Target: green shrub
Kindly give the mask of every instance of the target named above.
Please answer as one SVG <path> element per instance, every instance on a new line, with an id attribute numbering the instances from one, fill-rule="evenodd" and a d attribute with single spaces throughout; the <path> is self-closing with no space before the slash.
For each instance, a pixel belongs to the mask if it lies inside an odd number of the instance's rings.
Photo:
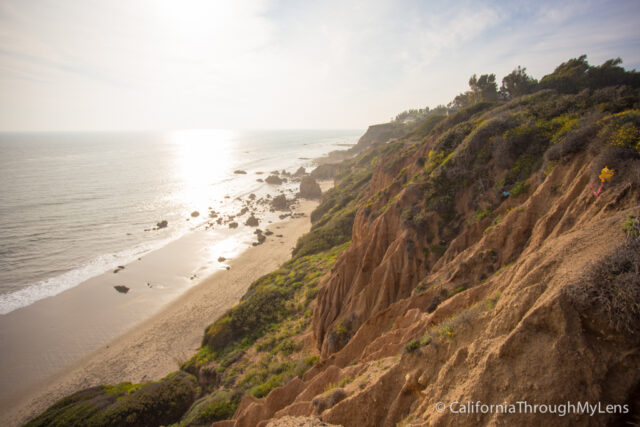
<path id="1" fill-rule="evenodd" d="M 207 425 L 213 422 L 230 419 L 234 414 L 239 402 L 238 397 L 234 398 L 230 392 L 223 390 L 207 395 L 196 401 L 182 418 L 180 422 L 180 426 L 199 425 Z"/>
<path id="2" fill-rule="evenodd" d="M 528 188 L 527 184 L 526 183 L 522 181 L 517 181 L 510 190 L 510 194 L 512 197 L 516 197 L 523 193 L 527 192 Z"/>
<path id="3" fill-rule="evenodd" d="M 420 341 L 417 339 L 412 339 L 406 344 L 404 348 L 406 353 L 411 353 L 418 349 L 420 346 Z"/>
<path id="4" fill-rule="evenodd" d="M 49 426 L 60 427 L 73 425 L 94 426 L 121 426 L 166 425 L 176 422 L 187 410 L 194 400 L 197 389 L 196 379 L 191 375 L 180 371 L 169 375 L 160 381 L 138 386 L 133 386 L 128 383 L 123 383 L 116 386 L 97 386 L 77 392 L 60 400 L 46 410 L 40 415 L 26 424 L 31 427 L 40 426 Z"/>
<path id="5" fill-rule="evenodd" d="M 347 376 L 343 378 L 338 382 L 338 387 L 342 388 L 349 384 L 353 381 L 353 378 L 349 376 Z"/>
<path id="6" fill-rule="evenodd" d="M 622 226 L 622 229 L 625 234 L 630 237 L 636 237 L 640 236 L 640 227 L 638 219 L 633 215 L 629 215 L 625 221 Z"/>
<path id="7" fill-rule="evenodd" d="M 486 209 L 478 210 L 477 210 L 474 218 L 476 222 L 480 221 L 485 218 L 489 217 L 493 214 L 492 213 L 491 209 L 487 208 Z"/>
<path id="8" fill-rule="evenodd" d="M 297 351 L 298 351 L 298 346 L 290 339 L 286 339 L 275 349 L 279 352 L 286 356 L 287 356 Z"/>
<path id="9" fill-rule="evenodd" d="M 231 344 L 239 342 L 246 338 L 251 342 L 261 336 L 265 329 L 274 323 L 280 321 L 286 313 L 285 303 L 292 294 L 273 285 L 262 288 L 255 289 L 251 295 L 229 311 L 206 330 L 203 340 L 203 345 L 210 345 L 214 351 L 219 353 Z"/>

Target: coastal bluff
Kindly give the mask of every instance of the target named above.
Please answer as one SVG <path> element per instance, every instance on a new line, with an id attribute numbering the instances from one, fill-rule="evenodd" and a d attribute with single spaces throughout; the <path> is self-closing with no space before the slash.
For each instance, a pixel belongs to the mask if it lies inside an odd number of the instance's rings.
<path id="1" fill-rule="evenodd" d="M 187 426 L 245 427 L 287 425 L 402 426 L 461 425 L 585 425 L 600 426 L 639 422 L 640 409 L 640 224 L 640 80 L 637 73 L 586 65 L 584 75 L 568 74 L 562 65 L 523 95 L 473 101 L 442 113 L 441 109 L 414 120 L 370 128 L 346 159 L 333 166 L 334 187 L 323 194 L 319 206 L 311 214 L 311 231 L 298 239 L 289 261 L 252 283 L 239 302 L 205 328 L 199 350 L 173 374 L 157 382 L 135 385 L 123 384 L 82 391 L 63 399 L 30 421 L 27 426 L 63 425 L 65 420 L 106 420 L 103 425 L 151 425 L 158 418 L 146 418 L 150 408 L 162 402 L 163 423 Z M 598 414 L 506 411 L 455 413 L 455 402 L 550 404 L 588 402 L 614 405 L 612 411 Z M 151 388 L 163 397 L 149 398 Z M 615 172 L 603 176 L 604 167 Z"/>

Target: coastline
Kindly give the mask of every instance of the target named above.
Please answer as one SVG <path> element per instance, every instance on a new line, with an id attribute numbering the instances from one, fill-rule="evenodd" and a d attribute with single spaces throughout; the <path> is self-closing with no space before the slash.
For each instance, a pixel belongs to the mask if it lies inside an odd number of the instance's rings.
<path id="1" fill-rule="evenodd" d="M 227 262 L 231 270 L 218 270 L 170 301 L 166 301 L 150 318 L 136 318 L 134 308 L 129 326 L 79 360 L 72 361 L 69 366 L 14 393 L 10 393 L 0 401 L 0 421 L 4 425 L 20 425 L 62 397 L 80 389 L 101 384 L 113 384 L 125 381 L 133 383 L 160 379 L 165 375 L 178 369 L 179 364 L 193 355 L 200 345 L 204 328 L 237 302 L 254 280 L 270 272 L 289 259 L 291 250 L 300 236 L 310 229 L 309 214 L 319 202 L 300 199 L 293 211 L 306 215 L 269 224 L 268 228 L 281 237 L 268 238 L 264 244 L 248 248 Z M 325 192 L 332 185 L 328 181 L 320 184 Z M 119 297 L 111 288 L 111 296 Z M 76 291 L 77 298 L 82 298 L 81 293 Z"/>

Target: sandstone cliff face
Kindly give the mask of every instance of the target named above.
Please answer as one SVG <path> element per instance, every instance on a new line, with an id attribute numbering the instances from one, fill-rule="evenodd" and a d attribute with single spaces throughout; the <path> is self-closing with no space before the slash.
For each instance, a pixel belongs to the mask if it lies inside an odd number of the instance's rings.
<path id="1" fill-rule="evenodd" d="M 565 417 L 494 414 L 470 416 L 436 412 L 434 403 L 459 401 L 555 403 L 569 401 L 625 403 L 640 381 L 640 357 L 634 350 L 640 343 L 640 336 L 623 336 L 610 328 L 597 331 L 584 325 L 587 314 L 577 309 L 567 289 L 580 279 L 580 273 L 590 264 L 606 257 L 612 244 L 624 238 L 620 225 L 629 213 L 638 214 L 638 191 L 622 184 L 596 199 L 585 185 L 591 177 L 581 157 L 562 168 L 557 168 L 522 205 L 508 213 L 502 222 L 465 247 L 444 255 L 426 281 L 440 284 L 413 295 L 407 283 L 416 283 L 420 266 L 407 260 L 406 247 L 393 248 L 410 236 L 388 232 L 394 225 L 377 225 L 371 233 L 371 240 L 387 242 L 386 251 L 364 238 L 343 255 L 325 285 L 314 320 L 318 322 L 348 312 L 358 312 L 356 331 L 343 348 L 335 352 L 322 340 L 323 355 L 328 357 L 309 371 L 302 380 L 290 383 L 279 392 L 290 396 L 272 408 L 270 400 L 253 402 L 234 426 L 253 425 L 242 421 L 259 412 L 266 418 L 288 415 L 319 415 L 327 422 L 349 426 L 393 426 L 401 420 L 411 420 L 411 425 L 474 425 L 491 423 L 572 425 L 577 422 L 595 426 L 610 422 L 611 418 L 570 415 Z M 346 378 L 351 380 L 344 388 L 348 397 L 319 413 L 313 404 L 314 399 L 325 399 L 327 384 L 337 384 Z M 409 353 L 403 350 L 408 341 L 428 335 L 432 342 Z M 465 282 L 469 289 L 444 299 L 442 289 Z M 489 249 L 498 253 L 519 250 L 512 264 L 501 264 L 500 260 L 512 261 L 513 256 L 484 257 Z M 367 275 L 364 259 L 381 260 Z M 438 297 L 445 300 L 429 313 Z M 497 272 L 481 279 L 490 269 Z M 316 335 L 324 330 L 314 325 Z"/>
<path id="2" fill-rule="evenodd" d="M 234 426 L 255 425 L 284 416 L 319 416 L 323 421 L 347 426 L 444 425 L 604 425 L 625 419 L 612 415 L 536 415 L 496 413 L 467 415 L 436 411 L 436 402 L 533 403 L 600 402 L 634 405 L 640 382 L 640 333 L 624 331 L 600 316 L 603 307 L 614 306 L 640 323 L 640 262 L 625 260 L 634 289 L 621 302 L 620 295 L 587 284 L 593 279 L 585 276 L 593 264 L 608 263 L 613 249 L 630 236 L 623 232 L 622 225 L 629 216 L 640 216 L 640 179 L 637 156 L 626 159 L 602 156 L 596 148 L 602 141 L 584 141 L 584 150 L 555 162 L 547 159 L 522 181 L 523 193 L 504 195 L 496 182 L 513 172 L 513 166 L 502 166 L 502 158 L 488 157 L 483 164 L 484 182 L 468 181 L 476 175 L 456 171 L 467 184 L 454 192 L 455 199 L 445 208 L 430 209 L 429 184 L 416 185 L 410 178 L 429 166 L 429 156 L 440 147 L 435 137 L 420 141 L 404 140 L 376 166 L 366 191 L 369 202 L 360 204 L 354 219 L 351 243 L 322 282 L 313 316 L 313 333 L 323 359 L 299 380 L 288 384 L 264 400 L 244 401 L 236 414 Z M 615 161 L 620 172 L 597 198 L 590 187 L 604 161 Z M 478 134 L 468 130 L 448 161 L 455 162 L 469 153 Z M 452 171 L 430 171 L 429 180 Z"/>

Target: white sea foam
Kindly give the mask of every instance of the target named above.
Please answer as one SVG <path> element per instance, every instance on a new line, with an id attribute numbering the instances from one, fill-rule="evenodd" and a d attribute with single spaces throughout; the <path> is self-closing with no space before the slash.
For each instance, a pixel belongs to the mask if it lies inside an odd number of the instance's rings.
<path id="1" fill-rule="evenodd" d="M 23 307 L 30 305 L 39 300 L 56 295 L 64 291 L 72 288 L 89 279 L 114 269 L 119 265 L 127 264 L 177 239 L 181 235 L 175 235 L 169 238 L 152 242 L 114 254 L 106 254 L 97 257 L 80 267 L 51 278 L 29 285 L 17 291 L 6 294 L 0 295 L 0 314 L 6 314 Z"/>

